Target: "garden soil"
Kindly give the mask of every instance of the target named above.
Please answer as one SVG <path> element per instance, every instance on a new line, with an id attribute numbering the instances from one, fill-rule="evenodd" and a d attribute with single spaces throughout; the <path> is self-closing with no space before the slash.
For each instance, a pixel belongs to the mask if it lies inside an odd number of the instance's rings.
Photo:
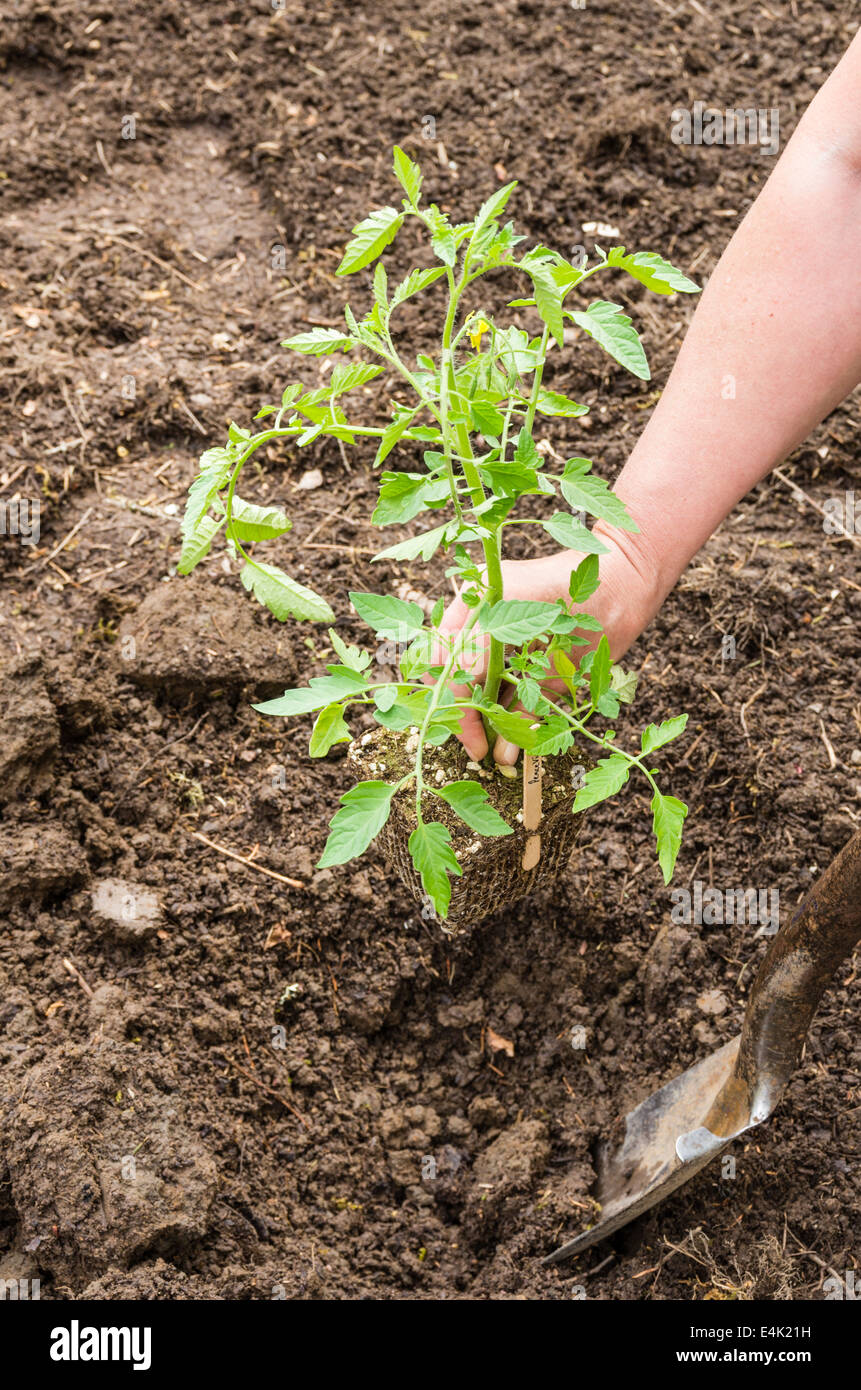
<path id="1" fill-rule="evenodd" d="M 347 292 L 358 308 L 369 284 L 333 276 L 349 227 L 395 194 L 388 167 L 395 140 L 423 161 L 429 194 L 459 218 L 510 177 L 522 180 L 512 211 L 528 237 L 565 248 L 615 242 L 660 251 L 702 281 L 774 165 L 754 147 L 678 147 L 669 137 L 674 106 L 779 107 L 782 142 L 849 41 L 858 16 L 849 0 L 559 3 L 201 4 L 163 0 L 120 6 L 0 2 L 0 481 L 3 497 L 41 500 L 39 544 L 0 536 L 0 1277 L 41 1277 L 43 1298 L 250 1299 L 696 1299 L 823 1297 L 823 1279 L 857 1266 L 861 1184 L 861 1039 L 855 962 L 844 963 L 814 1025 L 804 1059 L 774 1118 L 660 1207 L 569 1265 L 542 1270 L 540 1258 L 590 1220 L 593 1145 L 615 1116 L 735 1034 L 767 936 L 755 922 L 677 921 L 654 860 L 646 797 L 632 786 L 618 805 L 591 812 L 573 861 L 552 887 L 452 940 L 422 913 L 373 848 L 359 864 L 316 870 L 329 819 L 349 781 L 343 745 L 317 763 L 307 760 L 308 722 L 263 719 L 250 702 L 324 670 L 326 629 L 277 624 L 245 594 L 221 552 L 190 579 L 176 578 L 179 516 L 199 452 L 280 392 L 296 370 L 278 342 L 312 324 L 336 324 Z M 857 544 L 826 533 L 815 506 L 860 487 L 857 397 L 832 414 L 776 476 L 753 492 L 705 548 L 628 659 L 641 674 L 638 704 L 618 721 L 620 741 L 646 721 L 689 710 L 689 733 L 661 758 L 674 791 L 692 805 L 677 886 L 779 890 L 783 920 L 858 824 L 861 811 L 861 582 Z M 373 565 L 371 453 L 268 448 L 245 485 L 254 500 L 287 505 L 295 527 L 271 552 L 330 598 L 345 638 L 367 639 L 344 595 L 406 582 L 433 598 L 448 591 L 443 569 Z M 559 455 L 588 453 L 611 479 L 655 404 L 693 308 L 612 284 L 643 329 L 654 379 L 634 382 L 582 340 L 554 360 L 548 379 L 595 410 L 546 434 Z M 435 298 L 404 307 L 402 323 L 417 351 L 431 342 Z M 358 395 L 370 420 L 385 418 L 385 381 Z M 409 268 L 411 232 L 391 252 L 392 271 Z M 531 534 L 514 554 L 539 553 Z M 315 384 L 319 362 L 298 367 Z"/>

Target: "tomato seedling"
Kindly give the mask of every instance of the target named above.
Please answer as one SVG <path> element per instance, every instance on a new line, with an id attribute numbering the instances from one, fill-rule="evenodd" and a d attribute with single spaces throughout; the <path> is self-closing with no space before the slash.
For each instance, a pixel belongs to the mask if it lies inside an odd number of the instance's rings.
<path id="1" fill-rule="evenodd" d="M 441 634 L 442 599 L 427 618 L 420 604 L 388 594 L 350 593 L 355 612 L 380 638 L 398 643 L 400 680 L 374 680 L 371 653 L 329 633 L 336 660 L 306 686 L 255 707 L 268 716 L 316 715 L 309 750 L 314 758 L 352 737 L 345 716 L 351 705 L 370 710 L 379 726 L 411 738 L 410 770 L 398 782 L 362 781 L 342 796 L 319 866 L 338 865 L 362 854 L 387 821 L 395 794 L 412 790 L 417 823 L 408 843 L 412 860 L 436 912 L 446 917 L 453 875 L 461 874 L 448 829 L 431 815 L 438 798 L 481 837 L 513 833 L 477 779 L 429 786 L 423 773 L 425 749 L 454 737 L 465 709 L 479 710 L 487 729 L 535 755 L 563 754 L 583 738 L 603 752 L 575 797 L 574 814 L 619 793 L 635 769 L 649 784 L 658 858 L 666 882 L 672 877 L 688 807 L 658 787 L 651 755 L 685 730 L 686 714 L 644 728 L 637 753 L 617 747 L 614 729 L 591 727 L 595 715 L 611 721 L 633 696 L 636 680 L 614 664 L 600 624 L 584 607 L 599 585 L 599 557 L 608 547 L 585 523 L 586 515 L 630 532 L 639 529 L 624 505 L 584 457 L 572 457 L 555 473 L 534 438 L 536 417 L 573 419 L 588 408 L 543 384 L 545 361 L 553 347 L 563 348 L 566 324 L 581 329 L 626 369 L 645 381 L 650 373 L 641 340 L 621 305 L 602 299 L 572 308 L 569 293 L 601 271 L 625 273 L 660 295 L 697 292 L 697 286 L 658 254 L 615 247 L 577 265 L 542 244 L 525 251 L 511 221 L 501 221 L 515 182 L 496 190 L 470 222 L 453 224 L 436 204 L 422 205 L 420 167 L 396 146 L 393 170 L 405 194 L 401 208 L 378 208 L 355 227 L 337 274 L 355 274 L 375 262 L 372 307 L 360 321 L 347 304 L 344 329 L 317 326 L 282 344 L 299 355 L 354 355 L 334 366 L 326 384 L 310 389 L 296 381 L 255 417 L 273 421 L 256 433 L 231 424 L 226 447 L 205 452 L 185 510 L 180 573 L 188 573 L 205 556 L 220 531 L 242 564 L 241 581 L 279 619 L 335 621 L 327 601 L 245 548 L 285 534 L 291 523 L 281 511 L 243 501 L 236 489 L 244 465 L 260 446 L 284 438 L 303 448 L 324 435 L 349 445 L 367 437 L 377 442 L 375 466 L 383 466 L 397 443 L 423 445 L 423 471 L 383 471 L 373 522 L 382 527 L 407 523 L 428 515 L 437 523 L 379 552 L 375 560 L 428 562 L 438 550 L 447 552 L 470 616 L 457 635 Z M 503 536 L 508 527 L 538 524 L 560 545 L 584 555 L 570 575 L 569 602 L 506 600 L 502 584 Z M 446 292 L 438 352 L 410 359 L 395 335 L 396 310 L 439 280 Z M 535 311 L 543 324 L 539 335 L 497 320 L 475 286 L 500 268 L 523 275 L 529 293 L 508 306 Z M 387 369 L 401 376 L 410 400 L 394 399 L 391 419 L 383 426 L 361 425 L 347 415 L 343 398 Z M 391 286 L 380 257 L 409 217 L 424 227 L 435 262 Z M 518 501 L 529 496 L 546 498 L 556 509 L 543 518 L 516 515 Z M 487 670 L 480 682 L 470 672 L 477 645 L 487 652 Z M 507 708 L 500 696 L 510 687 L 520 709 Z"/>

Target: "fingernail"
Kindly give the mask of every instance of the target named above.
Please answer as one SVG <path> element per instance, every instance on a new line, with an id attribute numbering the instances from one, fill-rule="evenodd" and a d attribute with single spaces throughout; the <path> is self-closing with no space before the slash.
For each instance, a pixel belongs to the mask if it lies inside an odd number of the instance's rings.
<path id="1" fill-rule="evenodd" d="M 499 764 L 513 767 L 517 760 L 519 753 L 519 748 L 514 744 L 501 738 L 497 740 L 494 752 L 494 757 Z"/>

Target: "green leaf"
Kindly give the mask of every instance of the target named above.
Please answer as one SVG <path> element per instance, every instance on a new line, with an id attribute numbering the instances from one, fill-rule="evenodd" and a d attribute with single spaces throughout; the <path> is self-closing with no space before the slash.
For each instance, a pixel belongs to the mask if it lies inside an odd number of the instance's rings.
<path id="1" fill-rule="evenodd" d="M 544 461 L 536 446 L 533 437 L 524 425 L 519 432 L 517 437 L 514 458 L 517 463 L 539 470 L 542 468 Z"/>
<path id="2" fill-rule="evenodd" d="M 422 183 L 422 174 L 419 167 L 397 144 L 393 151 L 393 167 L 395 175 L 403 188 L 411 205 L 415 207 L 419 202 Z"/>
<path id="3" fill-rule="evenodd" d="M 569 596 L 574 603 L 579 603 L 587 601 L 597 589 L 600 583 L 599 574 L 599 563 L 597 554 L 590 553 L 582 560 L 572 572 L 569 581 Z"/>
<path id="4" fill-rule="evenodd" d="M 641 341 L 629 318 L 618 305 L 606 301 L 598 300 L 589 305 L 586 311 L 570 311 L 572 320 L 591 336 L 621 365 L 642 380 L 650 380 L 650 371 Z"/>
<path id="5" fill-rule="evenodd" d="M 578 672 L 577 668 L 562 649 L 554 648 L 551 653 L 551 658 L 553 666 L 558 675 L 563 679 L 568 690 L 573 695 L 576 688 L 584 683 L 584 677 Z M 578 639 L 582 641 L 586 639 Z"/>
<path id="6" fill-rule="evenodd" d="M 516 234 L 513 220 L 508 220 L 496 233 L 487 251 L 488 258 L 495 264 L 505 263 L 510 260 L 514 247 L 525 240 L 524 236 Z"/>
<path id="7" fill-rule="evenodd" d="M 481 520 L 482 526 L 476 535 L 468 538 L 468 540 L 484 539 L 489 532 L 488 528 L 495 529 L 505 520 L 514 505 L 515 498 L 500 498 L 488 497 L 484 502 L 473 508 L 473 515 Z"/>
<path id="8" fill-rule="evenodd" d="M 252 706 L 259 713 L 275 717 L 286 717 L 313 712 L 326 705 L 327 697 L 312 689 L 303 687 L 287 691 L 281 696 Z"/>
<path id="9" fill-rule="evenodd" d="M 379 262 L 375 268 L 373 283 L 376 320 L 384 323 L 389 311 L 387 292 L 387 275 L 383 263 Z"/>
<path id="10" fill-rule="evenodd" d="M 189 487 L 185 510 L 181 527 L 183 542 L 194 540 L 201 520 L 205 515 L 219 490 L 226 485 L 234 466 L 234 457 L 226 448 L 218 447 L 204 452 L 199 460 L 198 475 Z M 181 568 L 180 573 L 188 572 Z M 203 540 L 207 537 L 204 531 Z M 185 555 L 185 544 L 182 551 Z"/>
<path id="11" fill-rule="evenodd" d="M 462 715 L 462 709 L 455 705 L 439 706 L 429 718 L 429 727 L 433 729 L 445 729 L 455 734 L 460 731 Z"/>
<path id="12" fill-rule="evenodd" d="M 478 465 L 482 476 L 489 482 L 495 497 L 515 497 L 544 492 L 536 470 L 519 464 L 515 459 L 501 462 L 494 461 Z"/>
<path id="13" fill-rule="evenodd" d="M 275 507 L 266 508 L 246 502 L 234 494 L 232 502 L 232 517 L 227 529 L 227 535 L 236 537 L 242 541 L 253 542 L 276 538 L 288 532 L 293 525 L 282 511 Z"/>
<path id="14" fill-rule="evenodd" d="M 485 263 L 488 268 L 502 264 L 510 263 L 513 248 L 526 238 L 516 235 L 513 222 L 509 221 L 496 231 L 488 243 L 482 235 L 482 252 L 485 259 Z"/>
<path id="15" fill-rule="evenodd" d="M 406 411 L 399 414 L 388 424 L 382 434 L 374 461 L 375 468 L 381 465 L 409 427 L 417 413 L 417 409 L 412 411 Z"/>
<path id="16" fill-rule="evenodd" d="M 412 709 L 397 701 L 390 709 L 383 711 L 377 708 L 374 713 L 374 719 L 381 726 L 396 732 L 401 732 L 416 724 L 416 716 Z"/>
<path id="17" fill-rule="evenodd" d="M 611 689 L 604 692 L 598 700 L 596 704 L 596 711 L 607 718 L 612 719 L 617 718 L 620 708 L 620 699 L 616 692 Z"/>
<path id="18" fill-rule="evenodd" d="M 385 713 L 392 709 L 397 701 L 399 692 L 397 684 L 390 684 L 377 688 L 374 692 L 374 702 L 378 710 Z"/>
<path id="19" fill-rule="evenodd" d="M 254 709 L 263 714 L 279 717 L 286 717 L 313 712 L 321 709 L 337 700 L 354 697 L 364 692 L 367 688 L 366 680 L 356 672 L 342 671 L 338 675 L 312 678 L 308 686 L 285 691 L 283 695 L 274 699 L 253 705 Z"/>
<path id="20" fill-rule="evenodd" d="M 363 853 L 388 820 L 396 784 L 387 784 L 380 781 L 369 781 L 358 784 L 340 798 L 341 808 L 333 817 L 327 842 L 317 867 L 326 868 L 345 863 Z"/>
<path id="21" fill-rule="evenodd" d="M 380 366 L 368 363 L 358 362 L 349 364 L 339 363 L 334 367 L 327 392 L 328 396 L 342 394 L 379 376 L 384 369 Z"/>
<path id="22" fill-rule="evenodd" d="M 656 839 L 660 865 L 666 885 L 671 882 L 681 842 L 684 822 L 688 812 L 687 804 L 674 797 L 656 792 L 652 799 L 651 806 L 653 813 L 653 828 Z"/>
<path id="23" fill-rule="evenodd" d="M 630 764 L 623 756 L 615 754 L 608 758 L 601 759 L 595 767 L 586 772 L 583 785 L 577 793 L 573 809 L 575 813 L 586 809 L 616 794 L 628 780 Z"/>
<path id="24" fill-rule="evenodd" d="M 475 782 L 467 780 L 453 783 L 439 789 L 438 794 L 470 828 L 484 836 L 505 836 L 513 833 L 512 829 L 503 818 L 488 802 L 487 789 Z"/>
<path id="25" fill-rule="evenodd" d="M 291 578 L 278 568 L 255 560 L 247 563 L 239 574 L 244 587 L 251 592 L 279 621 L 286 621 L 289 617 L 304 621 L 323 622 L 334 622 L 335 615 L 327 602 L 319 595 Z"/>
<path id="26" fill-rule="evenodd" d="M 326 668 L 329 675 L 322 677 L 311 677 L 308 684 L 314 688 L 329 688 L 332 692 L 329 697 L 329 701 L 358 690 L 364 690 L 368 689 L 366 678 L 362 671 L 357 671 L 353 666 L 346 666 L 339 663 L 329 663 Z"/>
<path id="27" fill-rule="evenodd" d="M 624 504 L 612 491 L 605 480 L 583 470 L 582 466 L 587 460 L 573 459 L 568 461 L 560 482 L 561 491 L 573 510 L 586 512 L 630 532 L 639 532 L 639 528 L 631 517 Z"/>
<path id="28" fill-rule="evenodd" d="M 540 730 L 535 728 L 535 719 L 496 704 L 482 707 L 493 728 L 507 740 L 528 751 L 533 749 L 539 738 Z"/>
<path id="29" fill-rule="evenodd" d="M 537 681 L 530 677 L 525 677 L 517 681 L 516 688 L 516 695 L 519 702 L 527 711 L 534 712 L 541 698 L 541 688 Z"/>
<path id="30" fill-rule="evenodd" d="M 611 660 L 609 644 L 606 635 L 602 635 L 594 654 L 590 670 L 590 698 L 596 705 L 603 695 L 610 690 L 611 681 L 610 674 Z"/>
<path id="31" fill-rule="evenodd" d="M 330 435 L 351 444 L 355 444 L 355 439 L 350 431 L 346 417 L 337 401 L 330 402 L 331 390 L 320 388 L 314 391 L 306 393 L 295 404 L 295 409 L 314 423 L 296 441 L 301 448 L 324 431 Z M 321 400 L 325 405 L 320 405 Z"/>
<path id="32" fill-rule="evenodd" d="M 355 273 L 374 261 L 394 239 L 404 220 L 404 215 L 391 207 L 384 207 L 373 212 L 353 228 L 353 239 L 348 243 L 342 260 L 335 273 L 340 276 Z"/>
<path id="33" fill-rule="evenodd" d="M 453 268 L 457 258 L 457 249 L 452 229 L 447 225 L 440 225 L 431 238 L 431 245 L 435 255 L 449 268 Z"/>
<path id="34" fill-rule="evenodd" d="M 428 630 L 423 630 L 417 636 L 400 658 L 399 664 L 401 673 L 405 680 L 414 680 L 419 676 L 425 675 L 434 663 L 433 656 L 434 638 L 432 633 Z"/>
<path id="35" fill-rule="evenodd" d="M 445 500 L 450 496 L 448 480 L 434 475 L 384 472 L 381 479 L 379 500 L 372 516 L 373 523 L 380 526 L 408 522 L 427 507 Z"/>
<path id="36" fill-rule="evenodd" d="M 676 738 L 685 730 L 688 719 L 687 713 L 664 721 L 658 726 L 650 724 L 643 731 L 641 737 L 642 752 L 647 755 Z"/>
<path id="37" fill-rule="evenodd" d="M 430 531 L 410 537 L 383 550 L 372 558 L 372 563 L 383 559 L 396 560 L 411 560 L 420 558 L 424 561 L 429 561 L 443 540 L 449 524 L 445 524 Z"/>
<path id="38" fill-rule="evenodd" d="M 615 247 L 610 250 L 607 259 L 608 265 L 625 270 L 630 275 L 655 293 L 666 295 L 676 292 L 691 293 L 700 293 L 700 287 L 657 253 L 641 252 L 625 255 L 625 247 Z"/>
<path id="39" fill-rule="evenodd" d="M 402 600 L 389 595 L 384 595 L 350 592 L 349 597 L 358 615 L 382 637 L 398 640 L 413 636 L 422 630 L 425 615 L 417 603 Z"/>
<path id="40" fill-rule="evenodd" d="M 469 404 L 473 429 L 480 433 L 493 438 L 497 438 L 501 435 L 505 422 L 504 417 L 494 405 L 486 401 L 474 401 Z"/>
<path id="41" fill-rule="evenodd" d="M 445 266 L 422 269 L 415 269 L 397 286 L 392 295 L 390 307 L 395 308 L 409 298 L 422 291 L 446 273 Z"/>
<path id="42" fill-rule="evenodd" d="M 532 280 L 536 306 L 542 319 L 547 326 L 551 335 L 560 347 L 563 346 L 563 337 L 564 331 L 562 302 L 563 298 L 563 291 L 553 277 L 548 268 L 537 266 L 525 266 Z"/>
<path id="43" fill-rule="evenodd" d="M 343 717 L 343 710 L 341 704 L 333 703 L 322 710 L 315 723 L 310 740 L 309 753 L 312 758 L 324 757 L 335 744 L 351 740 L 351 733 Z"/>
<path id="44" fill-rule="evenodd" d="M 558 512 L 541 522 L 543 529 L 565 548 L 596 555 L 607 553 L 608 548 L 597 536 L 568 513 Z"/>
<path id="45" fill-rule="evenodd" d="M 537 740 L 531 751 L 534 756 L 555 756 L 569 750 L 575 742 L 575 734 L 564 717 L 552 715 L 546 718 L 537 733 Z"/>
<path id="46" fill-rule="evenodd" d="M 420 823 L 410 836 L 408 845 L 411 856 L 424 890 L 437 912 L 443 919 L 447 917 L 451 894 L 451 886 L 448 874 L 461 875 L 462 870 L 451 848 L 451 834 L 445 826 L 437 822 Z"/>
<path id="47" fill-rule="evenodd" d="M 327 355 L 339 350 L 346 351 L 356 346 L 356 340 L 337 329 L 324 327 L 316 327 L 309 331 L 301 333 L 281 342 L 281 346 L 293 351 L 308 355 Z"/>
<path id="48" fill-rule="evenodd" d="M 491 221 L 496 220 L 504 209 L 509 198 L 517 185 L 517 181 L 512 181 L 496 191 L 481 207 L 473 225 L 472 238 L 474 242 L 481 232 Z"/>
<path id="49" fill-rule="evenodd" d="M 395 731 L 401 731 L 412 726 L 422 726 L 433 691 L 429 685 L 400 696 L 387 710 L 381 710 L 378 705 L 373 717 L 379 724 Z"/>
<path id="50" fill-rule="evenodd" d="M 204 514 L 198 521 L 196 529 L 183 539 L 181 554 L 177 569 L 178 574 L 188 575 L 209 551 L 214 538 L 223 524 Z"/>
<path id="51" fill-rule="evenodd" d="M 589 407 L 579 404 L 562 394 L 541 388 L 538 393 L 536 407 L 538 412 L 546 416 L 574 418 L 582 416 L 589 413 Z"/>
<path id="52" fill-rule="evenodd" d="M 538 353 L 535 347 L 531 346 L 528 333 L 512 324 L 506 329 L 497 331 L 496 339 L 498 356 L 507 369 L 517 376 L 534 371 L 538 360 Z"/>
<path id="53" fill-rule="evenodd" d="M 536 638 L 552 629 L 561 611 L 556 604 L 533 600 L 500 600 L 484 610 L 479 618 L 479 627 L 486 633 L 504 643 L 519 646 Z"/>
<path id="54" fill-rule="evenodd" d="M 611 670 L 611 690 L 616 693 L 622 703 L 629 704 L 634 701 L 638 683 L 638 676 L 636 672 L 625 671 L 620 665 L 612 665 Z"/>
<path id="55" fill-rule="evenodd" d="M 359 674 L 371 664 L 371 657 L 368 652 L 356 646 L 344 643 L 335 629 L 329 628 L 328 635 L 334 650 L 346 667 Z"/>

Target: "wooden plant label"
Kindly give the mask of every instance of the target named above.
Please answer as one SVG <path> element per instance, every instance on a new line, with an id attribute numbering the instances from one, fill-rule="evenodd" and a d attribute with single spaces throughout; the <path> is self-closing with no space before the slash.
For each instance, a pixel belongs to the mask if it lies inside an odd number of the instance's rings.
<path id="1" fill-rule="evenodd" d="M 522 867 L 526 872 L 536 867 L 540 859 L 541 847 L 541 838 L 538 830 L 542 817 L 542 759 L 525 751 L 523 774 L 523 823 L 526 830 L 532 832 L 527 838 L 522 860 Z"/>

